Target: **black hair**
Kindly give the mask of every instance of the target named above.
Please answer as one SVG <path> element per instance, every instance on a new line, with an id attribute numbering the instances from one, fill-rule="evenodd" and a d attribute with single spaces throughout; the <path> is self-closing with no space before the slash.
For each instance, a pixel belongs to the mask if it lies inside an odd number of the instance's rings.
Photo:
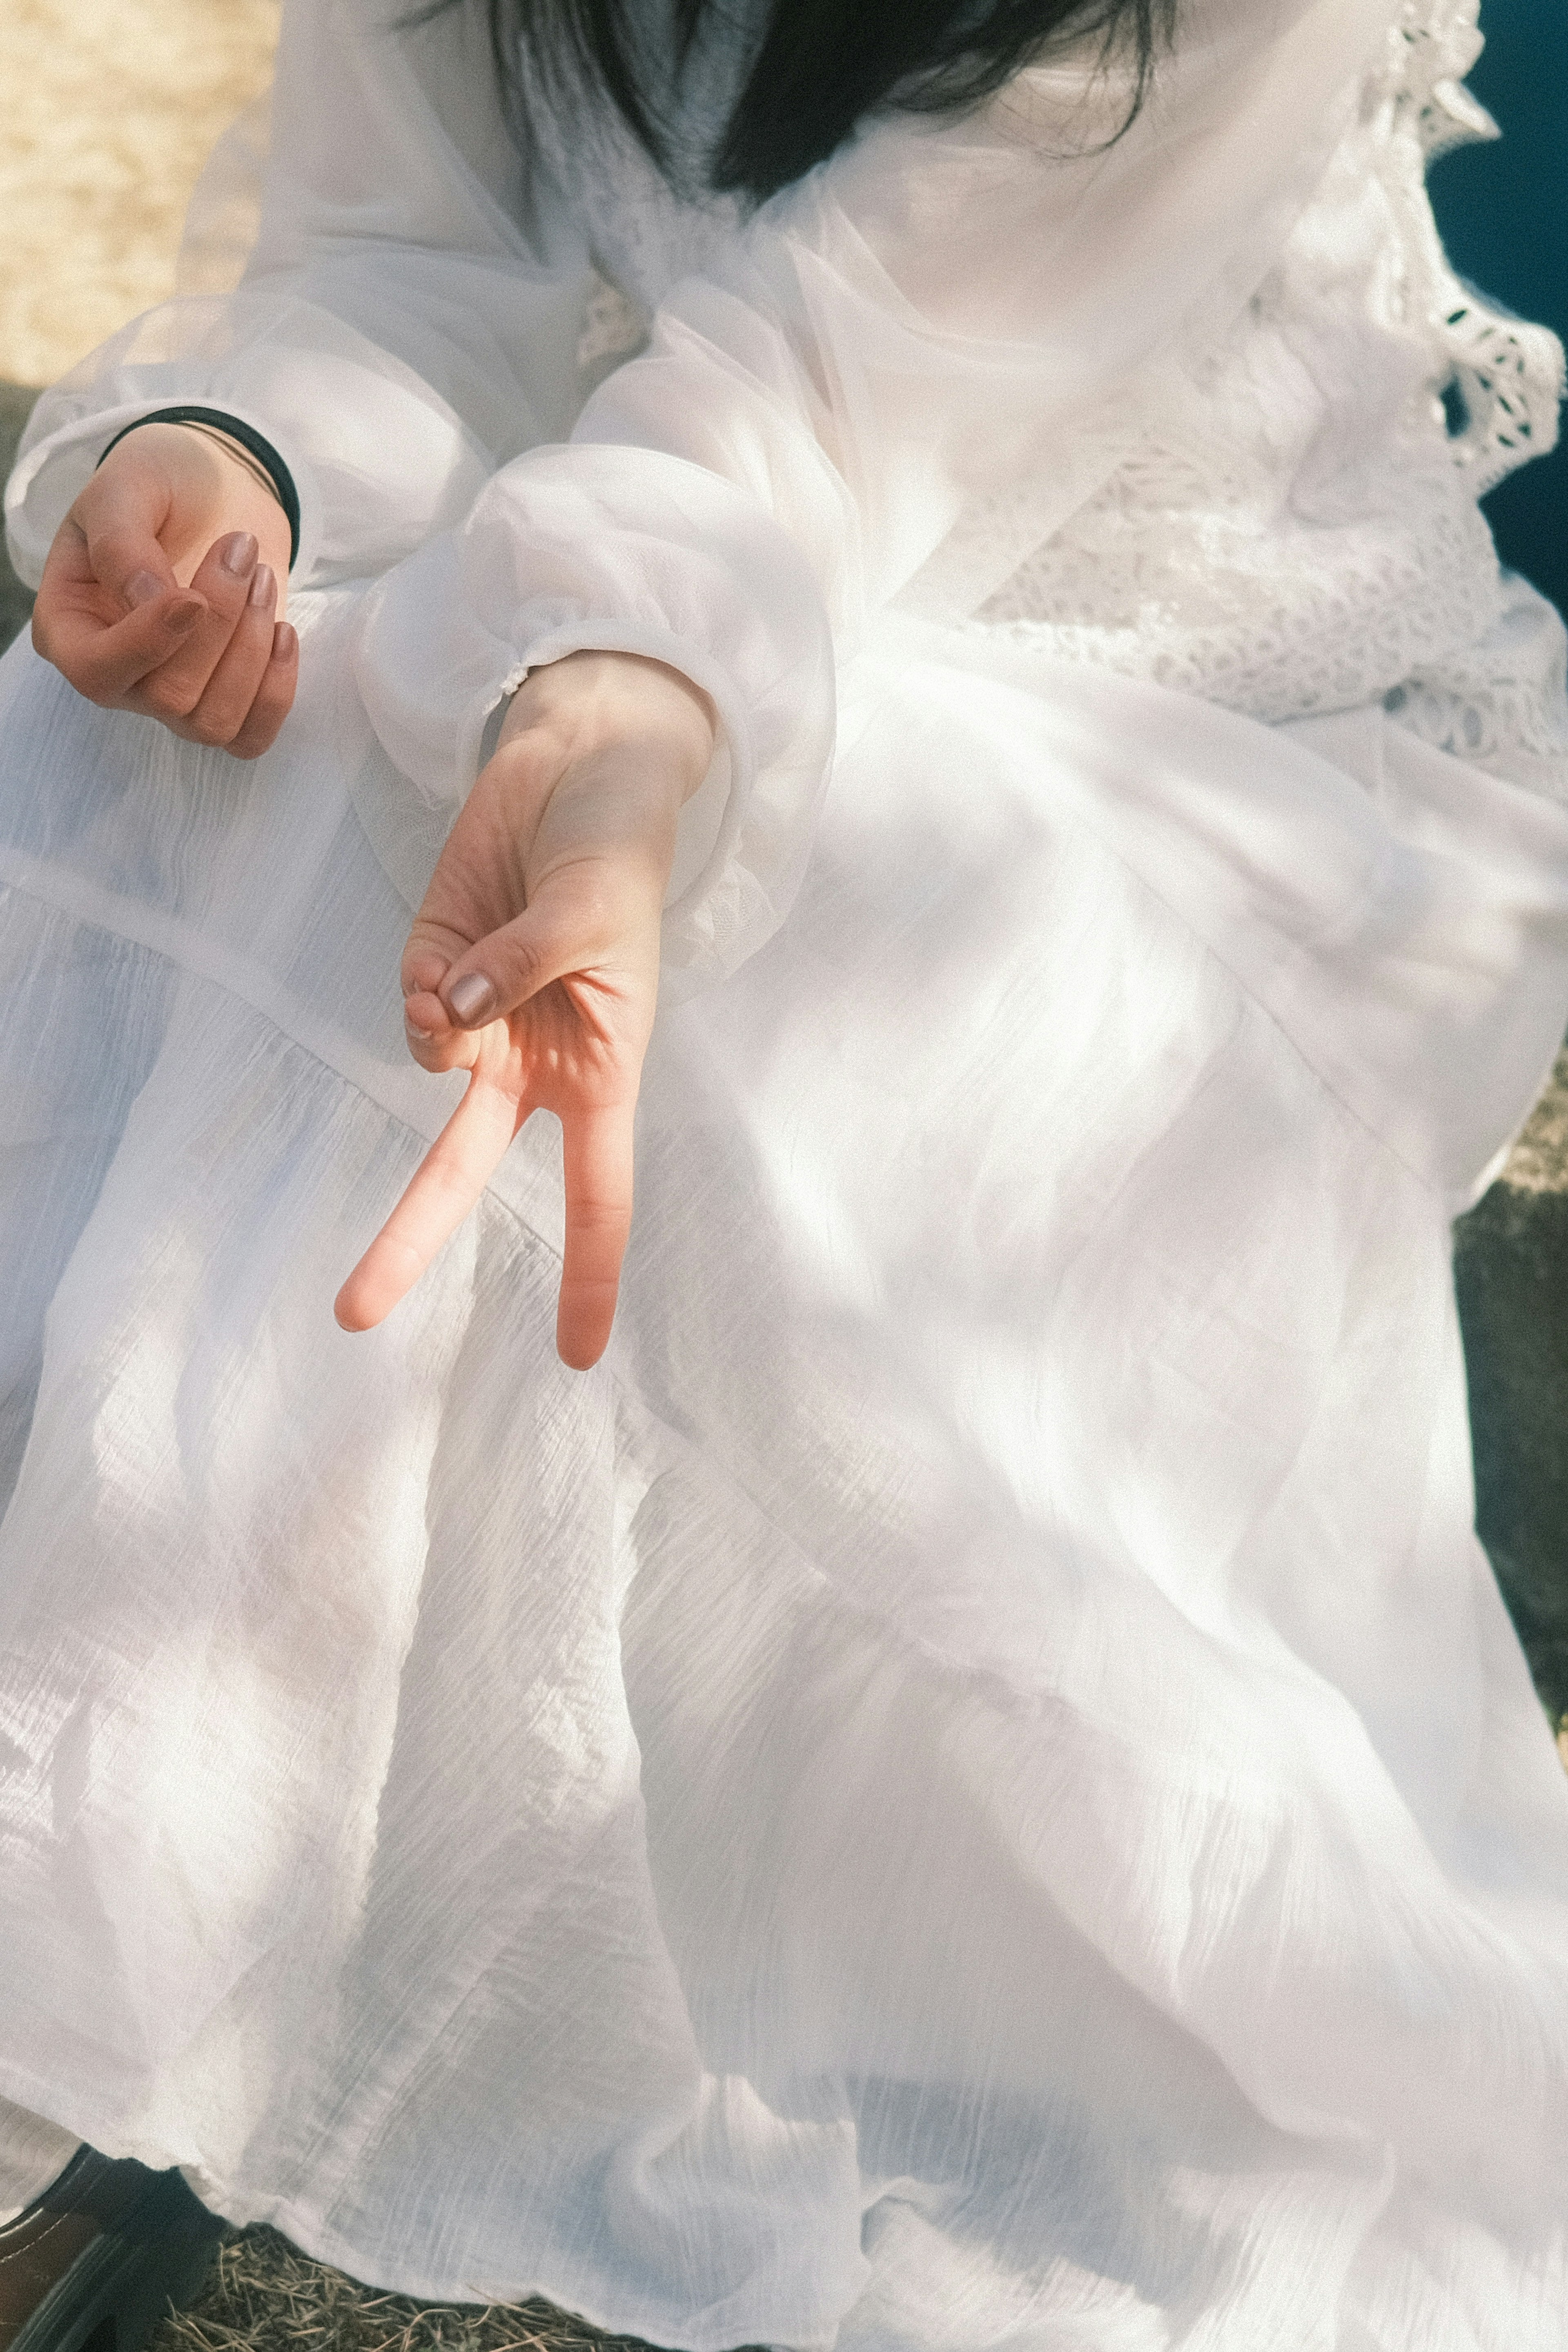
<path id="1" fill-rule="evenodd" d="M 927 113 L 962 111 L 994 94 L 1019 69 L 1067 38 L 1098 40 L 1101 65 L 1124 58 L 1132 68 L 1124 130 L 1144 102 L 1157 54 L 1172 35 L 1177 0 L 770 0 L 742 87 L 716 142 L 696 170 L 705 186 L 761 202 L 830 156 L 864 117 L 880 107 Z M 670 0 L 672 52 L 662 72 L 651 71 L 645 40 L 629 19 L 628 0 L 484 0 L 497 70 L 514 129 L 525 129 L 530 94 L 558 106 L 587 88 L 601 89 L 669 181 L 688 194 L 692 170 L 656 91 L 673 88 L 716 12 L 737 0 Z M 407 21 L 428 20 L 459 0 L 433 0 Z"/>

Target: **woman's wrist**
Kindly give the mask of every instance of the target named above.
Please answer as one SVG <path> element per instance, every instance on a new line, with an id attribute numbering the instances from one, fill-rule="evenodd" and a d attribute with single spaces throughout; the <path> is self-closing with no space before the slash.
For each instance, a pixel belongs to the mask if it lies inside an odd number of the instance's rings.
<path id="1" fill-rule="evenodd" d="M 246 472 L 280 509 L 287 525 L 289 543 L 288 567 L 291 571 L 298 552 L 301 518 L 298 493 L 290 469 L 273 444 L 245 421 L 223 410 L 183 404 L 151 412 L 125 426 L 108 442 L 98 462 L 99 467 L 132 435 L 169 429 L 204 437 Z"/>
<path id="2" fill-rule="evenodd" d="M 188 434 L 194 434 L 210 442 L 233 461 L 285 511 L 277 486 L 268 472 L 254 456 L 231 435 L 212 425 L 187 420 L 172 421 L 171 429 Z"/>
<path id="3" fill-rule="evenodd" d="M 275 576 L 277 600 L 275 620 L 284 618 L 290 544 L 287 517 L 276 497 L 223 441 L 160 418 L 120 438 L 100 463 L 71 511 L 92 530 L 91 516 L 120 515 L 123 528 L 144 529 L 153 536 L 181 585 L 189 584 L 218 542 L 244 533 L 255 539 L 256 553 Z"/>
<path id="4" fill-rule="evenodd" d="M 529 897 L 561 866 L 591 862 L 601 876 L 614 874 L 613 893 L 657 915 L 672 867 L 681 808 L 701 783 L 711 761 L 716 723 L 708 698 L 678 671 L 647 657 L 588 650 L 532 671 L 510 701 L 496 749 L 481 780 L 484 803 L 501 822 L 497 855 L 515 862 Z"/>
<path id="5" fill-rule="evenodd" d="M 697 791 L 708 772 L 718 729 L 711 698 L 682 672 L 650 656 L 586 648 L 534 669 L 509 699 L 497 742 L 497 752 L 523 737 L 553 752 L 564 769 L 606 751 L 642 750 L 651 782 L 674 793 L 676 812 Z"/>

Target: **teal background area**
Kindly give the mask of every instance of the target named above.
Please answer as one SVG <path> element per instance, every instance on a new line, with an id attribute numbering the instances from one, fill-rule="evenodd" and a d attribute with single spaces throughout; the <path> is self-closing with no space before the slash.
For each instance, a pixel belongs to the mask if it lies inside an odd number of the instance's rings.
<path id="1" fill-rule="evenodd" d="M 1542 321 L 1568 340 L 1568 0 L 1483 0 L 1482 23 L 1488 47 L 1467 81 L 1504 132 L 1500 142 L 1456 152 L 1434 163 L 1429 184 L 1449 257 L 1459 275 L 1521 317 Z M 1568 611 L 1568 449 L 1562 448 L 1501 484 L 1484 504 L 1503 559 Z"/>

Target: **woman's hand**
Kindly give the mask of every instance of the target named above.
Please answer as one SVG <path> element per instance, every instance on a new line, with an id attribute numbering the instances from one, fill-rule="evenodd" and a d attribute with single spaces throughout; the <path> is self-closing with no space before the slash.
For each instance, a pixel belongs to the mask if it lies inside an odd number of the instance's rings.
<path id="1" fill-rule="evenodd" d="M 254 759 L 271 745 L 293 700 L 298 671 L 298 635 L 280 617 L 290 542 L 287 520 L 278 501 L 222 443 L 188 426 L 164 423 L 139 426 L 115 446 L 74 503 L 50 549 L 32 619 L 33 644 L 79 691 L 99 706 L 152 715 L 184 740 L 224 748 L 240 759 Z"/>
<path id="2" fill-rule="evenodd" d="M 476 1203 L 515 1134 L 535 1108 L 555 1111 L 563 1126 L 567 1235 L 556 1335 L 563 1361 L 586 1370 L 608 1344 L 632 1207 L 632 1118 L 657 991 L 661 917 L 681 805 L 701 782 L 711 758 L 715 724 L 708 698 L 672 668 L 636 656 L 586 652 L 534 671 L 511 703 L 496 754 L 482 772 L 448 839 L 406 947 L 402 969 L 407 1033 L 415 1059 L 432 1072 L 464 1067 L 473 1074 L 464 1099 L 335 1303 L 339 1324 L 356 1331 L 377 1325 L 412 1286 Z"/>

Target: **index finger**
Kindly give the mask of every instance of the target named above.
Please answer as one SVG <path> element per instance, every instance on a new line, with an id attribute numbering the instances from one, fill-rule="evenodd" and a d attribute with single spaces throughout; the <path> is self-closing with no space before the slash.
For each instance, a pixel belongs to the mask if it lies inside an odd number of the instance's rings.
<path id="1" fill-rule="evenodd" d="M 155 540 L 149 542 L 144 564 L 131 572 L 123 588 L 117 590 L 99 579 L 89 559 L 86 534 L 73 522 L 63 527 L 47 561 L 31 630 L 36 649 L 80 691 L 94 700 L 110 701 L 122 697 L 177 650 L 207 607 L 202 595 L 163 577 L 168 564 Z"/>
<path id="2" fill-rule="evenodd" d="M 572 1369 L 585 1370 L 596 1363 L 607 1346 L 615 1314 L 620 1276 L 630 1233 L 633 1194 L 633 1105 L 628 1104 L 586 1112 L 567 1112 L 563 1117 L 566 1225 L 564 1260 L 558 1311 L 557 1347 L 562 1360 Z"/>
<path id="3" fill-rule="evenodd" d="M 528 1105 L 476 1073 L 454 1114 L 422 1162 L 393 1211 L 338 1294 L 333 1313 L 341 1328 L 357 1333 L 375 1327 L 405 1297 L 479 1200 L 527 1113 Z"/>

